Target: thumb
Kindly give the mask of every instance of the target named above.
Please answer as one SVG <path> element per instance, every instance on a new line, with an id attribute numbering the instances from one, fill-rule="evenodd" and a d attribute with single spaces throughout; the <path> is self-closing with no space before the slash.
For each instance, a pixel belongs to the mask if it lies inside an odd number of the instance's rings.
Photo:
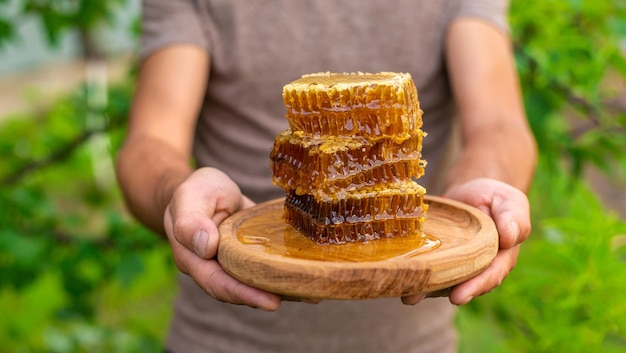
<path id="1" fill-rule="evenodd" d="M 522 242 L 529 236 L 531 228 L 530 217 L 530 209 L 528 200 L 526 196 L 523 192 L 516 188 L 503 182 L 493 179 L 482 178 L 484 179 L 476 179 L 454 187 L 446 193 L 446 197 L 463 202 L 482 210 L 493 219 L 500 235 L 500 248 L 510 248 Z"/>
<path id="2" fill-rule="evenodd" d="M 500 236 L 500 248 L 511 248 L 518 244 L 522 243 L 529 236 L 531 227 L 530 220 L 530 213 L 528 200 L 522 192 L 516 189 L 502 191 L 505 195 L 495 197 L 491 207 L 491 213 Z"/>

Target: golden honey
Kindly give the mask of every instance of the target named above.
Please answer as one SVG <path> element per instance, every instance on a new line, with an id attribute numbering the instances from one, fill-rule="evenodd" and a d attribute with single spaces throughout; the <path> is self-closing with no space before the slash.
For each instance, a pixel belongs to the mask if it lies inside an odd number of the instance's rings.
<path id="1" fill-rule="evenodd" d="M 431 251 L 441 246 L 441 242 L 437 237 L 427 234 L 390 238 L 384 238 L 374 241 L 365 241 L 347 242 L 343 244 L 334 244 L 330 243 L 322 245 L 306 237 L 299 231 L 292 226 L 283 222 L 276 222 L 283 212 L 279 209 L 261 213 L 245 220 L 239 227 L 237 231 L 237 237 L 240 242 L 261 251 L 275 255 L 298 259 L 303 259 L 328 262 L 366 262 L 387 260 L 398 257 L 409 257 L 418 256 L 426 252 Z"/>
<path id="2" fill-rule="evenodd" d="M 360 188 L 423 176 L 425 162 L 421 160 L 420 148 L 423 136 L 420 131 L 399 144 L 389 139 L 370 141 L 363 137 L 345 138 L 323 138 L 294 133 L 290 130 L 286 130 L 277 136 L 269 158 L 275 184 L 287 190 L 295 189 L 298 194 L 321 192 L 328 194 L 336 193 L 343 189 Z"/>
<path id="3" fill-rule="evenodd" d="M 285 202 L 285 211 L 284 218 L 297 229 L 301 231 L 311 239 L 321 244 L 329 243 L 336 244 L 357 241 L 364 241 L 413 235 L 416 230 L 420 230 L 425 219 L 427 205 L 423 203 L 425 190 L 415 182 L 409 180 L 401 183 L 382 184 L 356 190 L 344 196 L 335 198 L 329 198 L 321 200 L 310 194 L 299 195 L 293 191 L 288 193 Z"/>
<path id="4" fill-rule="evenodd" d="M 421 231 L 427 210 L 424 200 L 425 190 L 413 180 L 423 176 L 426 162 L 421 159 L 422 140 L 425 135 L 421 130 L 422 116 L 416 88 L 409 74 L 385 72 L 377 74 L 355 73 L 323 73 L 306 75 L 284 86 L 283 97 L 290 128 L 277 136 L 270 155 L 273 183 L 287 190 L 283 217 L 291 225 L 319 244 L 342 244 L 400 237 L 424 237 Z"/>
<path id="5" fill-rule="evenodd" d="M 283 87 L 283 100 L 287 112 L 286 117 L 292 131 L 301 131 L 311 135 L 347 136 L 364 135 L 372 139 L 383 138 L 403 139 L 412 134 L 422 126 L 422 112 L 420 108 L 416 89 L 410 75 L 398 73 L 384 72 L 375 74 L 359 73 L 351 74 L 321 73 L 305 75 Z"/>

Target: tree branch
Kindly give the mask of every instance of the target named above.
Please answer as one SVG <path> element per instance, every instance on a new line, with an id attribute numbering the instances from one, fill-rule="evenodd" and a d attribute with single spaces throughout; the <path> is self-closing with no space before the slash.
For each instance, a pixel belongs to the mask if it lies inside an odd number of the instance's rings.
<path id="1" fill-rule="evenodd" d="M 570 87 L 559 82 L 549 77 L 548 80 L 548 85 L 558 93 L 563 96 L 568 103 L 576 109 L 582 112 L 588 118 L 588 122 L 575 127 L 570 131 L 570 135 L 575 139 L 585 134 L 589 130 L 602 127 L 602 118 L 605 114 L 604 110 L 584 97 L 576 94 Z M 626 113 L 626 103 L 614 99 L 604 101 L 602 104 L 611 110 L 612 114 L 622 114 Z M 522 47 L 519 43 L 514 43 L 514 47 L 517 52 L 527 60 L 531 68 L 535 69 L 540 66 L 539 62 L 529 55 L 526 55 Z M 609 130 L 615 130 L 624 131 L 626 127 L 614 127 Z"/>

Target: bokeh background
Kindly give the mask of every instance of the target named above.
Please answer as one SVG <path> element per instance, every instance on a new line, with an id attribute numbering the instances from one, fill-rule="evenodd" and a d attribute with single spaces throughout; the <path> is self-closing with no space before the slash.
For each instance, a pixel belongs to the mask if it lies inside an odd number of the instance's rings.
<path id="1" fill-rule="evenodd" d="M 139 0 L 0 0 L 0 352 L 160 352 L 171 313 L 171 302 L 175 292 L 175 270 L 167 244 L 135 222 L 124 208 L 112 169 L 114 157 L 124 134 L 136 65 L 140 7 Z M 511 0 L 510 20 L 515 52 L 528 116 L 540 149 L 540 160 L 530 195 L 534 232 L 523 248 L 517 267 L 499 288 L 461 308 L 457 317 L 462 352 L 626 352 L 626 109 L 626 1 L 547 0 L 534 2 Z"/>

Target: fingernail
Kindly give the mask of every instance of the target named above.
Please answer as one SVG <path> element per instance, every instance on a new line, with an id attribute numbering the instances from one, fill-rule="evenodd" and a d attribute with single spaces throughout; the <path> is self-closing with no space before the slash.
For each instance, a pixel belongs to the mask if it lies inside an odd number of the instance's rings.
<path id="1" fill-rule="evenodd" d="M 456 305 L 460 306 L 464 305 L 468 303 L 474 299 L 474 296 L 471 296 L 471 295 L 467 297 L 459 303 Z"/>
<path id="2" fill-rule="evenodd" d="M 514 239 L 514 245 L 516 245 L 518 241 L 520 233 L 520 228 L 516 221 L 511 221 L 510 228 L 513 235 L 514 233 L 515 238 Z"/>
<path id="3" fill-rule="evenodd" d="M 258 304 L 257 308 L 266 311 L 271 312 L 275 311 L 279 308 L 281 303 L 280 299 L 274 296 L 268 295 L 267 297 Z"/>
<path id="4" fill-rule="evenodd" d="M 194 249 L 198 256 L 202 257 L 200 258 L 205 258 L 206 249 L 209 237 L 207 232 L 203 229 L 201 229 L 195 233 L 193 239 L 193 243 Z"/>
<path id="5" fill-rule="evenodd" d="M 421 294 L 419 295 L 415 295 L 407 297 L 404 297 L 403 300 L 402 300 L 405 305 L 415 305 L 419 303 L 426 298 L 427 295 L 425 294 Z"/>

